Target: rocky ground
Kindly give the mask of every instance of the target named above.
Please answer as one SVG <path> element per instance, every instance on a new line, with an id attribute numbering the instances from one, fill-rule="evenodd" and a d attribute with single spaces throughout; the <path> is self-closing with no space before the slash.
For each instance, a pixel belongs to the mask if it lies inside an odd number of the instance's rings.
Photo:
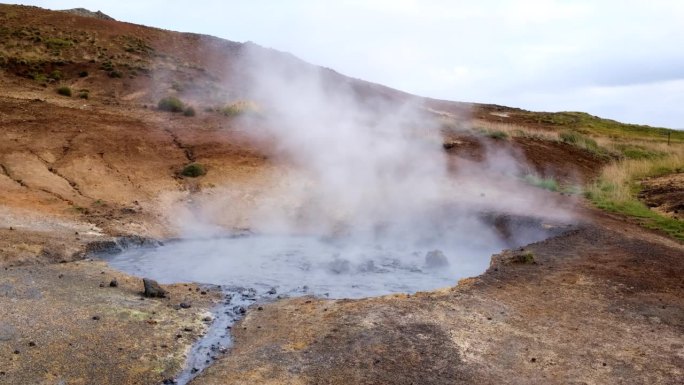
<path id="1" fill-rule="evenodd" d="M 3 268 L 0 291 L 0 384 L 155 384 L 175 377 L 183 366 L 186 352 L 193 341 L 206 330 L 208 322 L 203 321 L 221 296 L 218 291 L 187 284 L 164 286 L 169 292 L 165 298 L 144 298 L 142 281 L 110 269 L 104 262 L 86 260 L 77 262 L 35 265 Z"/>

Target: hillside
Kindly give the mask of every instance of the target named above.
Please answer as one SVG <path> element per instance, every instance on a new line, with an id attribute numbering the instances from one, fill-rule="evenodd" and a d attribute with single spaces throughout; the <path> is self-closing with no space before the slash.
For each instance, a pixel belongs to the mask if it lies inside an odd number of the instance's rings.
<path id="1" fill-rule="evenodd" d="M 511 107 L 439 100 L 416 96 L 309 64 L 291 55 L 251 43 L 238 43 L 204 35 L 175 32 L 113 20 L 102 13 L 78 9 L 65 12 L 2 4 L 0 14 L 0 269 L 0 384 L 67 383 L 131 384 L 170 383 L 183 374 L 195 384 L 262 383 L 432 383 L 675 383 L 681 378 L 684 313 L 684 222 L 684 132 L 612 121 L 580 112 L 533 112 Z M 404 240 L 423 230 L 421 241 L 434 236 L 418 215 L 427 212 L 439 219 L 453 220 L 465 241 L 490 233 L 500 244 L 487 270 L 444 289 L 354 300 L 275 295 L 251 307 L 224 308 L 236 297 L 250 303 L 249 287 L 231 293 L 214 282 L 166 283 L 167 298 L 143 298 L 140 279 L 93 259 L 96 252 L 171 244 L 186 237 L 211 240 L 229 231 L 236 237 L 280 231 L 282 213 L 294 213 L 292 235 L 323 234 L 325 239 L 355 235 L 362 225 L 381 235 L 394 230 L 386 218 L 409 223 L 397 231 Z M 202 372 L 183 364 L 189 348 L 215 324 L 216 308 L 235 313 L 234 342 L 232 349 L 213 349 Z M 435 172 L 432 160 L 445 167 Z M 386 271 L 371 264 L 368 271 Z"/>

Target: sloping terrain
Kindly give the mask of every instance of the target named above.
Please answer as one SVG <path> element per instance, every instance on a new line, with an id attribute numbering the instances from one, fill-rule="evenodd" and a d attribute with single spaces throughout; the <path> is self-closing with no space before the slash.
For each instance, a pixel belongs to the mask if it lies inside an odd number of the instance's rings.
<path id="1" fill-rule="evenodd" d="M 89 252 L 122 236 L 162 239 L 176 237 L 192 215 L 190 207 L 200 207 L 229 185 L 232 199 L 226 206 L 206 208 L 229 230 L 246 227 L 238 218 L 291 167 L 271 137 L 254 135 L 265 121 L 244 119 L 231 109 L 249 96 L 247 52 L 284 65 L 274 70 L 277 77 L 300 71 L 317 72 L 328 89 L 347 88 L 358 100 L 393 105 L 417 103 L 421 117 L 443 123 L 444 148 L 452 173 L 470 162 L 483 162 L 492 148 L 518 155 L 527 167 L 517 177 L 549 190 L 548 198 L 576 208 L 578 227 L 573 232 L 525 247 L 533 259 L 519 259 L 514 251 L 501 252 L 485 274 L 435 292 L 355 300 L 285 299 L 251 310 L 235 330 L 236 346 L 192 382 L 198 384 L 258 383 L 329 384 L 434 383 L 630 383 L 676 384 L 684 375 L 684 246 L 658 231 L 645 230 L 622 215 L 601 213 L 572 191 L 600 177 L 604 166 L 644 148 L 620 142 L 622 151 L 606 151 L 584 136 L 623 136 L 630 140 L 664 141 L 666 130 L 626 125 L 578 113 L 534 113 L 511 108 L 425 99 L 321 69 L 281 52 L 201 35 L 184 34 L 104 19 L 0 4 L 0 269 L 0 384 L 68 383 L 149 384 L 171 379 L 179 370 L 181 359 L 201 329 L 201 320 L 216 298 L 197 294 L 194 286 L 173 285 L 170 300 L 139 299 L 140 281 L 84 258 Z M 644 201 L 676 217 L 681 211 L 682 179 L 676 174 L 644 182 Z M 174 113 L 157 108 L 163 97 L 177 97 L 192 113 Z M 182 173 L 187 164 L 201 164 L 206 174 L 195 178 Z M 684 141 L 681 133 L 669 132 L 675 147 Z M 192 301 L 192 309 L 177 309 L 181 301 Z M 106 286 L 115 277 L 122 287 Z"/>

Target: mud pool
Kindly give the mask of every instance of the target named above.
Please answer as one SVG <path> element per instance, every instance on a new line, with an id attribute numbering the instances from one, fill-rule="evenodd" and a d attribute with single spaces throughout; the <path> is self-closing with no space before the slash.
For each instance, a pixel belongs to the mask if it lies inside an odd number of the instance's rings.
<path id="1" fill-rule="evenodd" d="M 434 245 L 422 248 L 399 246 L 388 247 L 380 244 L 353 245 L 310 237 L 278 236 L 241 236 L 233 237 L 172 241 L 158 247 L 148 248 L 132 248 L 106 258 L 112 267 L 134 275 L 153 278 L 161 283 L 192 282 L 251 288 L 259 292 L 266 292 L 274 288 L 280 295 L 312 295 L 333 298 L 357 298 L 395 293 L 411 293 L 454 285 L 459 278 L 481 274 L 489 264 L 489 256 L 502 249 L 500 244 L 490 246 L 471 244 L 458 248 Z M 426 260 L 426 254 L 439 249 L 445 257 L 436 263 Z"/>
<path id="2" fill-rule="evenodd" d="M 230 330 L 252 305 L 285 297 L 308 295 L 330 298 L 358 298 L 398 293 L 412 293 L 431 290 L 455 285 L 459 279 L 480 274 L 489 266 L 491 255 L 507 247 L 514 247 L 546 238 L 567 228 L 563 226 L 550 226 L 538 222 L 513 227 L 513 237 L 506 240 L 495 238 L 473 239 L 457 236 L 445 241 L 430 240 L 420 244 L 405 244 L 395 239 L 391 243 L 305 236 L 242 235 L 174 240 L 156 246 L 136 247 L 124 247 L 119 251 L 103 256 L 112 267 L 136 276 L 151 278 L 163 283 L 193 282 L 218 286 L 225 295 L 221 305 L 216 308 L 207 334 L 192 346 L 184 369 L 175 380 L 177 384 L 185 384 L 231 346 Z"/>

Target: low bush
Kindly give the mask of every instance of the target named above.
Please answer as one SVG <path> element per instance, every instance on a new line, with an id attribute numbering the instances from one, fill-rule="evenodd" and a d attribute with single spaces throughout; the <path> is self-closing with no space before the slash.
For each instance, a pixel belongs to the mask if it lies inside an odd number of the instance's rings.
<path id="1" fill-rule="evenodd" d="M 181 175 L 188 177 L 197 177 L 202 176 L 206 174 L 206 170 L 204 166 L 198 163 L 192 163 L 190 164 L 185 166 L 181 172 Z"/>
<path id="2" fill-rule="evenodd" d="M 178 112 L 184 112 L 184 105 L 182 101 L 175 97 L 165 97 L 159 101 L 158 105 L 158 109 L 163 111 Z"/>
<path id="3" fill-rule="evenodd" d="M 71 88 L 66 86 L 62 86 L 57 89 L 57 93 L 64 96 L 71 97 L 72 96 L 72 92 Z"/>
<path id="4" fill-rule="evenodd" d="M 185 108 L 183 112 L 183 115 L 189 117 L 195 116 L 196 113 L 194 108 L 191 106 L 189 106 Z"/>

